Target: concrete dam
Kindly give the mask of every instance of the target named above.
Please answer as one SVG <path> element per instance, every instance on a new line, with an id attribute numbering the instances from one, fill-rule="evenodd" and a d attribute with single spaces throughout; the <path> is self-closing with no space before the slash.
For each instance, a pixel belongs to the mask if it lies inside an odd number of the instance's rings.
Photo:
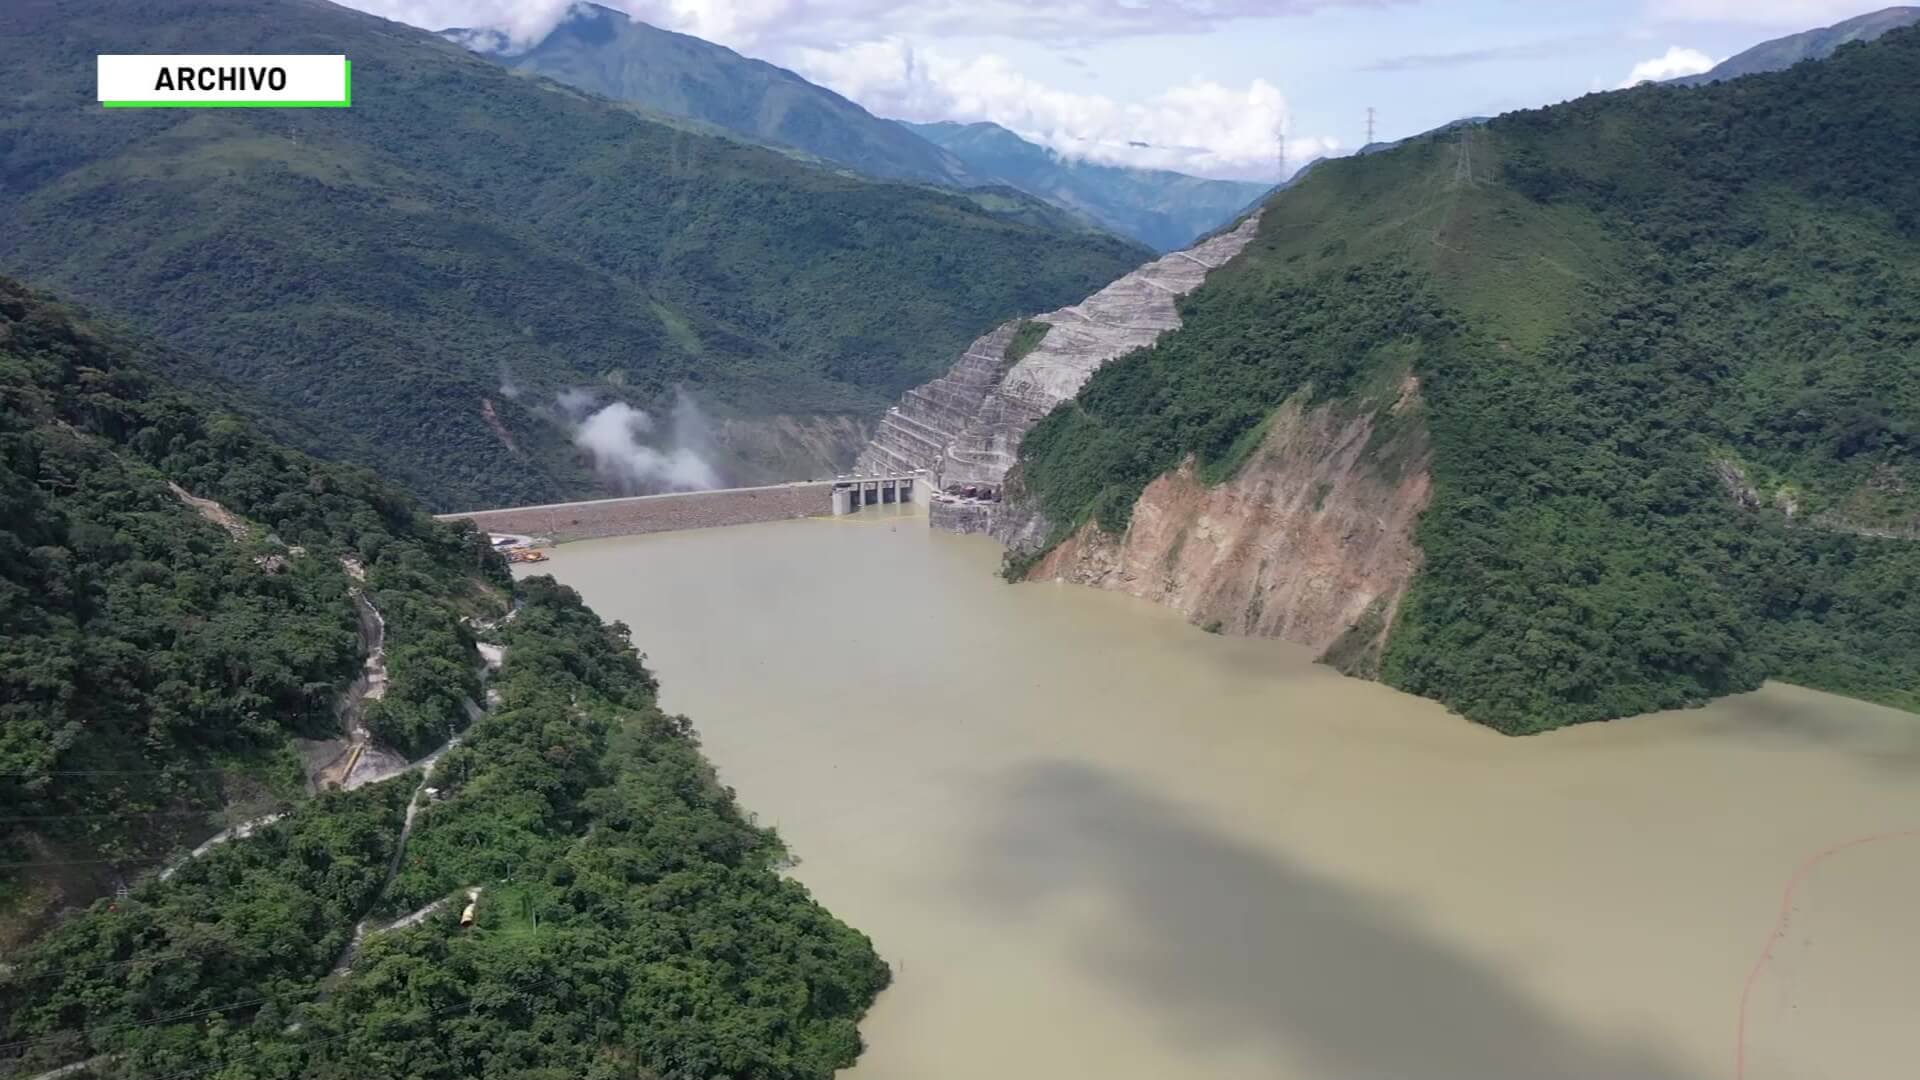
<path id="1" fill-rule="evenodd" d="M 1026 432 L 1058 404 L 1075 396 L 1095 371 L 1111 360 L 1154 343 L 1181 323 L 1175 300 L 1199 287 L 1210 273 L 1239 254 L 1256 234 L 1261 215 L 1256 211 L 1235 228 L 1138 268 L 1081 302 L 1056 311 L 1005 323 L 972 343 L 947 374 L 909 392 L 886 413 L 873 441 L 861 452 L 855 469 L 868 473 L 907 473 L 924 470 L 934 486 L 930 514 L 933 526 L 963 532 L 990 532 L 996 501 Z M 1016 338 L 1027 321 L 1047 327 L 1042 338 L 1023 356 L 1013 357 Z M 986 497 L 956 497 L 948 492 L 970 486 Z"/>
<path id="2" fill-rule="evenodd" d="M 800 518 L 857 513 L 861 507 L 915 502 L 931 490 L 924 476 L 914 473 L 887 473 L 752 487 L 655 494 L 436 515 L 439 520 L 470 520 L 487 532 L 536 536 L 555 542 L 727 526 Z"/>
<path id="3" fill-rule="evenodd" d="M 1139 267 L 1079 303 L 1052 312 L 1006 322 L 971 343 L 946 374 L 912 390 L 886 412 L 874 438 L 859 454 L 852 474 L 834 479 L 705 491 L 635 496 L 439 515 L 444 520 L 468 519 L 491 532 L 537 536 L 556 542 L 854 513 L 866 505 L 927 502 L 931 526 L 955 532 L 991 533 L 1004 484 L 1025 433 L 1058 404 L 1075 396 L 1099 367 L 1136 349 L 1150 346 L 1182 322 L 1175 301 L 1202 285 L 1208 275 L 1238 255 L 1257 233 L 1260 217 L 1257 211 L 1233 229 Z M 1045 327 L 1043 335 L 1021 356 L 1015 342 L 1029 323 Z"/>

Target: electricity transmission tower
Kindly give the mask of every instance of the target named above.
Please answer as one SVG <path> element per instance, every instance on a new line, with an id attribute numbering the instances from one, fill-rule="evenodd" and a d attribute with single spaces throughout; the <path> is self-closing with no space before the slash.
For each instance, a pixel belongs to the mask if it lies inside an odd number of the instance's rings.
<path id="1" fill-rule="evenodd" d="M 1366 136 L 1364 145 L 1371 145 L 1375 140 L 1376 118 L 1376 111 L 1374 107 L 1367 107 Z"/>
<path id="2" fill-rule="evenodd" d="M 1288 178 L 1287 164 L 1288 158 L 1287 134 L 1285 119 L 1276 122 L 1275 131 L 1277 143 L 1278 181 L 1283 184 Z"/>

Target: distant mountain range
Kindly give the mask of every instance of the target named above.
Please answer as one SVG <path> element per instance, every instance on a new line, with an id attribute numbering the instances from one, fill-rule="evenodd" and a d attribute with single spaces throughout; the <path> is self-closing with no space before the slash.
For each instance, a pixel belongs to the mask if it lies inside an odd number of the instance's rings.
<path id="1" fill-rule="evenodd" d="M 910 124 L 901 125 L 950 152 L 974 172 L 989 175 L 1053 203 L 1077 211 L 1105 227 L 1165 252 L 1185 247 L 1197 237 L 1230 220 L 1274 188 L 1270 183 L 1203 179 L 1172 171 L 1131 168 L 1076 160 L 1026 140 L 996 123 L 952 123 Z"/>
<path id="2" fill-rule="evenodd" d="M 1702 74 L 1670 80 L 1675 85 L 1700 85 L 1753 74 L 1783 70 L 1805 60 L 1824 59 L 1845 44 L 1874 40 L 1891 30 L 1920 23 L 1920 7 L 1898 6 L 1852 18 L 1828 27 L 1795 34 L 1766 42 L 1739 53 Z"/>
<path id="3" fill-rule="evenodd" d="M 443 31 L 443 36 L 507 66 L 669 114 L 695 119 L 753 140 L 791 147 L 876 178 L 913 180 L 950 187 L 970 187 L 994 182 L 970 172 L 956 157 L 850 101 L 791 72 L 696 37 L 660 29 L 603 6 L 581 2 L 544 38 L 525 51 L 513 51 L 503 37 L 494 31 L 459 28 Z"/>
<path id="4" fill-rule="evenodd" d="M 953 191 L 872 180 L 744 143 L 658 122 L 637 108 L 510 72 L 424 31 L 310 0 L 205 0 L 152 6 L 141 0 L 9 0 L 0 61 L 16 94 L 0 121 L 0 270 L 57 289 L 182 351 L 167 375 L 222 389 L 279 436 L 319 455 L 376 466 L 438 509 L 538 502 L 605 492 L 556 393 L 671 413 L 683 388 L 726 425 L 737 462 L 718 466 L 724 480 L 786 479 L 831 468 L 838 439 L 850 461 L 860 425 L 976 335 L 1020 312 L 1057 307 L 1096 289 L 1150 257 L 1142 246 L 1067 221 L 1065 212 L 1006 188 Z M 93 96 L 93 53 L 346 53 L 358 77 L 352 110 L 153 110 L 103 114 Z M 912 133 L 881 124 L 908 147 Z"/>
<path id="5" fill-rule="evenodd" d="M 777 148 L 785 148 L 877 178 L 921 183 L 960 190 L 999 187 L 1002 198 L 1021 191 L 1098 226 L 1163 251 L 1177 249 L 1233 218 L 1273 187 L 1264 183 L 1209 180 L 1169 171 L 1139 169 L 1077 161 L 1026 140 L 995 123 L 910 125 L 877 117 L 855 103 L 788 70 L 695 37 L 660 29 L 598 4 L 579 3 L 555 29 L 529 49 L 515 50 L 499 32 L 453 27 L 441 36 L 507 66 Z"/>

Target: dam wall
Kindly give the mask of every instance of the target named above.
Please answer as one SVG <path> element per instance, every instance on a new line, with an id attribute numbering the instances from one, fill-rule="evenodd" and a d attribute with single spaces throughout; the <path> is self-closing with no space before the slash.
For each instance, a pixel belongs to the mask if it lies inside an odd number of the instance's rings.
<path id="1" fill-rule="evenodd" d="M 486 531 L 537 536 L 554 542 L 746 524 L 831 514 L 833 480 L 720 490 L 662 494 L 437 515 L 440 520 L 470 520 Z"/>

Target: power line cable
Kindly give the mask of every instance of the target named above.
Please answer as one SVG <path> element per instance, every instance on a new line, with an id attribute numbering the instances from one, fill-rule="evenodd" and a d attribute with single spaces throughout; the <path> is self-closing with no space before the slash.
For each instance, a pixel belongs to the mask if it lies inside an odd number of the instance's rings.
<path id="1" fill-rule="evenodd" d="M 154 954 L 135 958 L 92 965 L 79 965 L 53 969 L 31 973 L 23 973 L 17 970 L 0 975 L 0 979 L 10 978 L 15 980 L 47 978 L 52 976 L 84 971 L 104 970 L 119 967 L 131 966 L 142 963 L 193 956 L 192 952 L 183 949 L 174 952 Z"/>
<path id="2" fill-rule="evenodd" d="M 110 859 L 40 861 L 12 862 L 0 862 L 0 869 L 35 868 L 95 865 L 118 865 L 163 863 L 169 861 L 167 857 L 126 857 L 128 858 Z"/>
<path id="3" fill-rule="evenodd" d="M 103 820 L 204 817 L 223 812 L 225 808 L 211 808 L 206 810 L 188 811 L 176 811 L 126 812 L 0 817 L 0 823 L 36 823 L 75 820 Z"/>
<path id="4" fill-rule="evenodd" d="M 58 1041 L 70 1035 L 88 1037 L 99 1034 L 159 1025 L 200 1016 L 267 1003 L 276 999 L 269 995 L 213 1007 L 208 1007 L 149 1019 L 95 1027 L 62 1029 L 48 1035 L 0 1044 L 1 1052 Z M 295 992 L 292 996 L 310 995 L 321 988 L 317 985 Z"/>
<path id="5" fill-rule="evenodd" d="M 147 1078 L 147 1080 L 186 1080 L 224 1069 L 245 1059 L 228 1058 L 218 1064 L 198 1069 Z M 444 1014 L 472 1009 L 480 1003 L 470 998 L 468 1001 L 428 1011 L 425 1017 L 434 1017 Z M 337 1035 L 304 1043 L 300 1048 L 305 1049 L 350 1038 L 359 1032 L 347 1031 Z M 556 976 L 519 989 L 526 990 L 540 989 L 563 980 L 565 976 Z M 260 1052 L 260 1044 L 256 1043 L 249 1047 L 256 1054 Z"/>
<path id="6" fill-rule="evenodd" d="M 16 770 L 0 771 L 0 777 L 102 776 L 109 775 L 150 775 L 162 773 L 176 775 L 223 773 L 233 771 L 233 767 L 215 767 L 209 768 L 110 769 L 84 770 Z"/>

